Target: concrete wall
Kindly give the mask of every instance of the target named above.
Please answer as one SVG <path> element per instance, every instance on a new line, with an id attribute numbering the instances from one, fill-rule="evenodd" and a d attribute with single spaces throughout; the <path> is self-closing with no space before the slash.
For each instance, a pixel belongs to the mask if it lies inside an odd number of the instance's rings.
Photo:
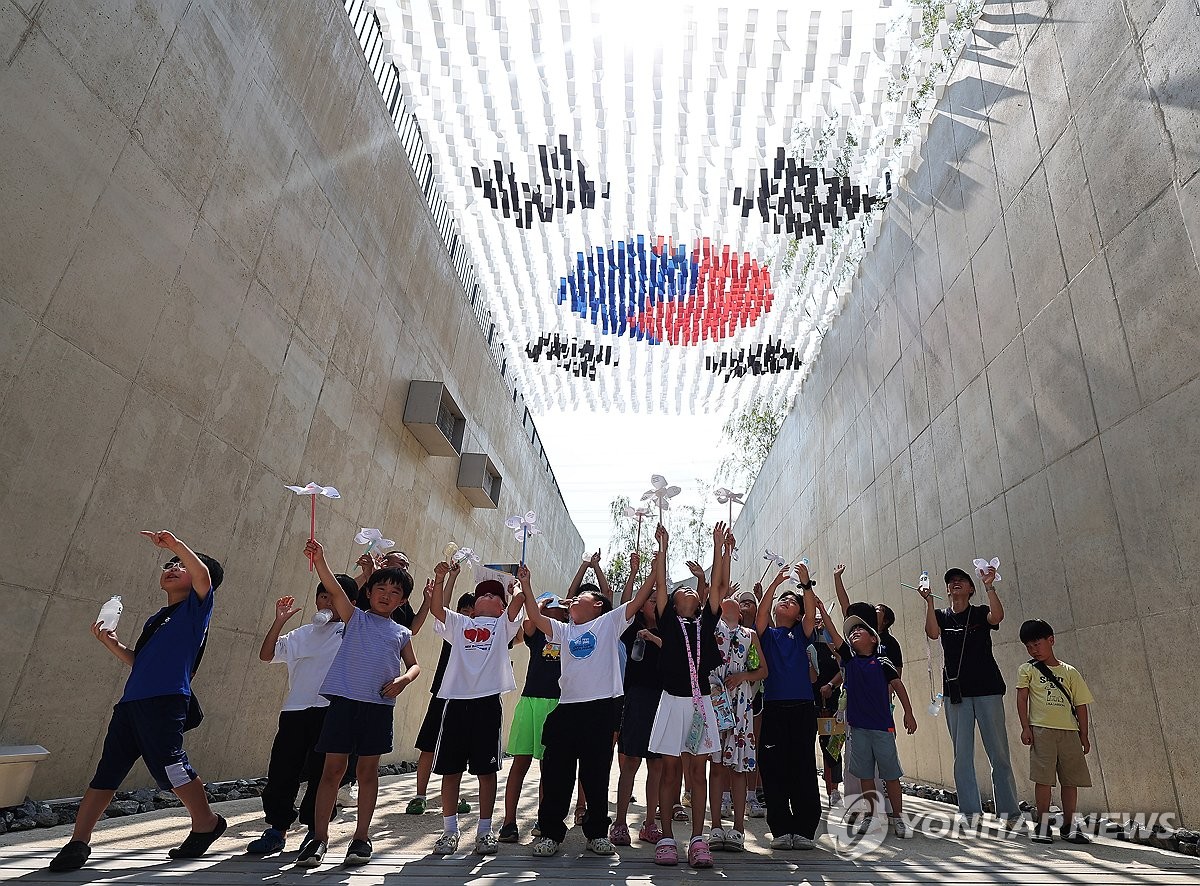
<path id="1" fill-rule="evenodd" d="M 920 712 L 918 736 L 900 740 L 909 777 L 950 785 L 952 756 L 944 723 L 929 718 L 922 603 L 899 583 L 998 554 L 1006 613 L 996 654 L 1010 683 L 1008 724 L 1023 795 L 1032 798 L 1015 712 L 1015 670 L 1027 656 L 1016 635 L 1025 617 L 1044 617 L 1056 628 L 1059 657 L 1080 667 L 1094 693 L 1093 789 L 1082 794 L 1085 809 L 1181 811 L 1188 822 L 1199 822 L 1200 715 L 1194 702 L 1200 667 L 1189 653 L 1200 628 L 1194 577 L 1200 567 L 1200 275 L 1200 85 L 1200 27 L 1194 2 L 1131 3 L 991 1 L 941 103 L 918 166 L 887 209 L 881 237 L 830 334 L 735 527 L 743 551 L 775 550 L 813 558 L 822 595 L 832 601 L 832 567 L 845 560 L 852 597 L 888 602 L 896 611 L 906 656 L 905 680 Z"/>
<path id="2" fill-rule="evenodd" d="M 515 560 L 520 549 L 501 522 L 508 514 L 535 508 L 546 533 L 530 544 L 530 564 L 543 587 L 568 580 L 582 544 L 511 394 L 489 359 L 339 1 L 167 0 L 143 3 L 0 0 L 0 257 L 0 743 L 41 743 L 54 753 L 31 787 L 38 797 L 80 793 L 97 759 L 109 710 L 127 673 L 87 632 L 101 601 L 120 592 L 127 603 L 120 634 L 127 643 L 163 599 L 156 583 L 161 554 L 136 535 L 138 529 L 168 527 L 227 566 L 197 687 L 209 717 L 188 746 L 205 778 L 263 773 L 285 681 L 284 669 L 259 665 L 255 655 L 278 595 L 293 594 L 311 606 L 314 582 L 303 556 L 309 505 L 282 485 L 313 480 L 340 487 L 341 501 L 321 500 L 318 530 L 337 564 L 351 561 L 358 526 L 380 526 L 409 552 L 419 584 L 451 538 L 498 559 Z M 467 450 L 488 452 L 505 477 L 500 511 L 474 510 L 455 488 L 458 459 L 429 457 L 401 422 L 409 380 L 444 379 L 469 419 Z M 410 758 L 433 667 L 397 707 L 397 755 Z M 431 629 L 417 640 L 418 657 L 432 667 L 438 644 Z"/>

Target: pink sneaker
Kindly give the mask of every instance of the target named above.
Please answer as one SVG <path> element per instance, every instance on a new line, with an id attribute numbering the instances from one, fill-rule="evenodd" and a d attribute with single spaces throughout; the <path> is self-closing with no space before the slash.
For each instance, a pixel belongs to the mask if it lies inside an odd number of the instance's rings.
<path id="1" fill-rule="evenodd" d="M 626 824 L 615 824 L 610 827 L 609 836 L 609 841 L 616 846 L 631 846 L 631 839 L 629 830 Z"/>
<path id="2" fill-rule="evenodd" d="M 654 861 L 656 865 L 667 866 L 674 866 L 678 864 L 678 856 L 677 845 L 673 839 L 669 840 L 665 838 L 656 845 Z"/>
<path id="3" fill-rule="evenodd" d="M 711 868 L 713 865 L 713 857 L 708 843 L 702 839 L 698 839 L 691 842 L 689 846 L 688 855 L 688 862 L 689 866 L 699 869 L 704 868 Z"/>
<path id="4" fill-rule="evenodd" d="M 638 832 L 638 837 L 641 842 L 656 844 L 664 837 L 656 822 L 646 821 Z"/>

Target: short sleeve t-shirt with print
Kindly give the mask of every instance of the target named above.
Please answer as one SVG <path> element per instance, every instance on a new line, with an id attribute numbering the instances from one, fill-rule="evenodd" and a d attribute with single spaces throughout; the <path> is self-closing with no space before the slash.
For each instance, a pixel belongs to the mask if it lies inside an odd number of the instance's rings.
<path id="1" fill-rule="evenodd" d="M 620 697 L 623 693 L 620 663 L 620 637 L 632 622 L 625 617 L 626 606 L 622 605 L 590 621 L 580 624 L 552 621 L 552 640 L 561 646 L 560 702 L 564 704 L 592 701 L 599 699 Z"/>
<path id="2" fill-rule="evenodd" d="M 532 634 L 525 636 L 524 641 L 529 653 L 529 660 L 522 697 L 556 699 L 560 697 L 561 651 L 559 644 L 547 641 L 546 635 L 539 629 L 535 629 Z"/>
<path id="3" fill-rule="evenodd" d="M 1047 679 L 1033 663 L 1025 662 L 1018 667 L 1017 689 L 1029 689 L 1029 712 L 1031 725 L 1044 728 L 1076 731 L 1080 728 L 1073 712 L 1073 706 L 1091 705 L 1095 701 L 1080 673 L 1072 666 L 1063 662 L 1049 668 L 1070 695 L 1070 702 L 1051 681 Z"/>
<path id="4" fill-rule="evenodd" d="M 662 679 L 659 669 L 660 648 L 654 641 L 646 641 L 642 661 L 634 661 L 630 656 L 639 631 L 647 629 L 647 621 L 640 610 L 635 616 L 632 625 L 621 635 L 621 640 L 625 647 L 627 656 L 624 675 L 624 687 L 641 687 L 654 690 L 662 690 Z M 657 637 L 658 633 L 656 628 L 651 630 Z"/>
<path id="5" fill-rule="evenodd" d="M 411 640 L 411 632 L 388 617 L 356 609 L 344 627 L 342 644 L 321 686 L 321 694 L 328 698 L 335 696 L 363 702 L 395 706 L 396 698 L 382 696 L 384 686 L 403 674 L 406 669 L 401 653 Z"/>
<path id="6" fill-rule="evenodd" d="M 434 620 L 435 631 L 450 643 L 452 651 L 438 694 L 442 699 L 469 699 L 501 694 L 514 690 L 516 685 L 508 646 L 524 623 L 521 617 L 511 620 L 505 615 L 498 617 L 468 617 L 456 612 L 446 611 L 444 621 Z"/>
<path id="7" fill-rule="evenodd" d="M 211 590 L 202 598 L 193 590 L 166 617 L 141 650 L 136 653 L 130 675 L 127 679 L 121 701 L 131 701 L 166 695 L 191 695 L 191 676 L 198 652 L 204 642 L 215 603 L 215 591 Z M 145 622 L 143 630 L 162 615 L 169 607 L 165 607 Z"/>
<path id="8" fill-rule="evenodd" d="M 304 625 L 278 638 L 271 663 L 283 663 L 287 665 L 289 678 L 289 690 L 281 709 L 285 711 L 295 711 L 328 706 L 329 701 L 319 693 L 327 672 L 341 647 L 345 626 L 341 621 L 321 625 L 311 624 Z"/>
<path id="9" fill-rule="evenodd" d="M 898 677 L 898 673 L 888 658 L 878 655 L 863 656 L 854 653 L 848 642 L 844 642 L 836 651 L 844 670 L 844 685 L 847 696 L 846 721 L 850 727 L 893 732 L 895 727 L 892 714 L 889 687 L 890 682 Z"/>
<path id="10" fill-rule="evenodd" d="M 685 624 L 692 658 L 696 659 L 697 629 L 698 623 L 700 649 L 697 670 L 700 694 L 706 696 L 711 694 L 709 674 L 721 665 L 721 654 L 715 638 L 716 624 L 720 617 L 704 601 L 696 618 L 681 620 L 674 606 L 673 597 L 668 597 L 667 605 L 658 618 L 658 632 L 662 639 L 662 647 L 659 654 L 659 671 L 662 678 L 663 689 L 667 694 L 678 697 L 692 697 L 691 671 L 688 662 L 688 646 L 683 639 Z"/>
<path id="11" fill-rule="evenodd" d="M 940 630 L 946 678 L 957 676 L 963 697 L 978 697 L 1005 694 L 1006 685 L 992 650 L 991 632 L 999 629 L 999 625 L 992 625 L 986 620 L 990 610 L 987 605 L 972 605 L 959 614 L 945 609 L 934 610 Z M 951 694 L 944 679 L 943 692 L 948 699 Z M 958 672 L 961 657 L 961 673 Z"/>
<path id="12" fill-rule="evenodd" d="M 792 627 L 768 627 L 760 637 L 760 645 L 769 670 L 765 682 L 764 701 L 813 701 L 813 693 L 809 670 L 808 639 L 804 635 L 802 625 L 798 622 Z"/>

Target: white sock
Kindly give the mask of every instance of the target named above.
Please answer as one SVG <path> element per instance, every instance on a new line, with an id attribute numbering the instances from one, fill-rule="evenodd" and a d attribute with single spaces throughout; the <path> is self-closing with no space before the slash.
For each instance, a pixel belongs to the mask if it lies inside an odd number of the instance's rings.
<path id="1" fill-rule="evenodd" d="M 704 834 L 696 835 L 691 837 L 689 844 L 694 843 L 697 841 L 700 841 L 704 839 Z"/>
<path id="2" fill-rule="evenodd" d="M 458 833 L 458 818 L 457 813 L 453 815 L 443 817 L 444 823 L 444 828 L 446 833 Z"/>
<path id="3" fill-rule="evenodd" d="M 491 831 L 492 820 L 490 818 L 486 819 L 480 818 L 478 822 L 478 828 L 477 833 L 479 836 L 483 836 Z"/>

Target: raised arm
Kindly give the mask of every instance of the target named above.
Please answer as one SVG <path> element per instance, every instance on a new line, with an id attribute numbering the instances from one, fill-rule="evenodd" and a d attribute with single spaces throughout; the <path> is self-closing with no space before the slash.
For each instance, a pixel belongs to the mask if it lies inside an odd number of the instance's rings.
<path id="1" fill-rule="evenodd" d="M 584 558 L 581 563 L 567 590 L 566 599 L 569 600 L 575 596 L 582 582 L 584 574 L 590 566 L 591 562 L 590 558 Z"/>
<path id="2" fill-rule="evenodd" d="M 613 593 L 612 588 L 604 572 L 601 567 L 601 555 L 598 549 L 591 557 L 589 561 L 590 567 L 595 575 L 597 584 L 602 594 L 611 602 L 613 599 Z"/>
<path id="3" fill-rule="evenodd" d="M 844 643 L 844 639 L 840 634 L 822 601 L 813 593 L 813 597 L 817 610 L 821 613 L 825 630 L 829 633 L 831 640 L 830 644 L 835 651 L 840 648 Z"/>
<path id="4" fill-rule="evenodd" d="M 1002 622 L 1005 613 L 1003 605 L 994 588 L 994 583 L 996 576 L 996 568 L 990 567 L 982 572 L 982 578 L 987 595 L 989 610 L 987 621 L 992 625 L 998 625 Z"/>
<path id="5" fill-rule="evenodd" d="M 428 615 L 435 588 L 434 580 L 431 577 L 426 583 L 422 593 L 422 601 L 417 611 L 414 615 L 413 621 L 410 629 L 413 636 L 417 635 L 423 626 Z"/>
<path id="6" fill-rule="evenodd" d="M 447 605 L 453 584 L 446 586 L 446 575 L 451 572 L 451 565 L 443 561 L 435 565 L 434 589 L 430 599 L 429 611 L 437 621 L 445 623 Z"/>
<path id="7" fill-rule="evenodd" d="M 936 613 L 931 590 L 927 588 L 923 588 L 919 592 L 923 598 L 926 606 L 925 623 L 925 632 L 927 637 L 932 640 L 936 640 L 940 638 L 940 627 L 937 620 Z"/>
<path id="8" fill-rule="evenodd" d="M 633 587 L 638 573 L 640 569 L 640 557 L 637 551 L 633 551 L 630 555 L 629 560 L 629 573 L 625 583 L 621 599 L 622 604 L 629 602 L 633 595 Z"/>
<path id="9" fill-rule="evenodd" d="M 659 547 L 655 555 L 654 568 L 656 575 L 656 611 L 660 616 L 664 613 L 670 596 L 670 592 L 666 578 L 666 564 L 669 535 L 665 527 L 660 522 L 655 528 L 655 537 Z"/>
<path id="10" fill-rule="evenodd" d="M 276 645 L 283 627 L 286 622 L 301 611 L 295 604 L 295 597 L 286 596 L 279 598 L 276 604 L 276 616 L 268 630 L 260 647 L 259 656 L 260 661 L 268 663 L 274 660 L 274 654 Z"/>
<path id="11" fill-rule="evenodd" d="M 655 589 L 658 581 L 658 563 L 661 553 L 656 552 L 648 573 L 635 597 L 631 600 L 624 602 L 626 620 L 632 620 L 635 615 L 646 603 Z"/>
<path id="12" fill-rule="evenodd" d="M 847 617 L 850 603 L 849 598 L 843 580 L 842 576 L 846 568 L 846 564 L 837 564 L 834 570 L 834 587 L 843 619 Z"/>
<path id="13" fill-rule="evenodd" d="M 354 601 L 350 599 L 330 569 L 324 557 L 323 548 L 319 542 L 311 538 L 305 545 L 305 553 L 311 557 L 322 584 L 331 596 L 331 601 L 335 611 L 343 623 L 348 623 L 351 617 L 358 611 Z"/>
<path id="14" fill-rule="evenodd" d="M 794 568 L 797 575 L 797 581 L 803 591 L 803 611 L 801 622 L 803 632 L 806 637 L 810 637 L 815 627 L 816 607 L 816 596 L 814 590 L 814 584 L 809 575 L 808 567 L 803 563 L 798 563 Z"/>
<path id="15" fill-rule="evenodd" d="M 548 638 L 553 637 L 553 629 L 551 619 L 540 610 L 537 604 L 531 584 L 531 576 L 527 566 L 521 565 L 518 570 L 518 583 L 523 591 L 522 599 L 526 614 L 526 623 L 531 623 Z"/>
<path id="16" fill-rule="evenodd" d="M 756 618 L 756 631 L 761 636 L 770 625 L 774 595 L 779 585 L 788 578 L 789 569 L 785 566 L 776 576 L 761 597 Z"/>
<path id="17" fill-rule="evenodd" d="M 359 573 L 354 578 L 356 584 L 360 589 L 364 587 L 372 574 L 379 568 L 378 563 L 370 552 L 365 552 L 357 559 L 356 563 L 359 567 Z"/>
<path id="18" fill-rule="evenodd" d="M 140 531 L 141 535 L 149 539 L 155 546 L 168 550 L 179 559 L 188 572 L 193 589 L 200 598 L 204 599 L 211 590 L 211 576 L 209 570 L 190 548 L 170 532 L 165 530 L 158 531 Z"/>
<path id="19" fill-rule="evenodd" d="M 506 610 L 506 617 L 510 622 L 516 619 L 522 608 L 524 597 L 528 592 L 525 588 L 524 584 L 518 578 L 511 582 L 509 588 L 511 594 L 511 598 Z"/>
<path id="20" fill-rule="evenodd" d="M 727 525 L 719 521 L 714 527 L 713 535 L 714 541 L 713 561 L 711 582 L 709 586 L 708 604 L 712 611 L 719 614 L 721 602 L 727 595 L 730 566 L 730 554 L 732 550 L 733 539 Z"/>

